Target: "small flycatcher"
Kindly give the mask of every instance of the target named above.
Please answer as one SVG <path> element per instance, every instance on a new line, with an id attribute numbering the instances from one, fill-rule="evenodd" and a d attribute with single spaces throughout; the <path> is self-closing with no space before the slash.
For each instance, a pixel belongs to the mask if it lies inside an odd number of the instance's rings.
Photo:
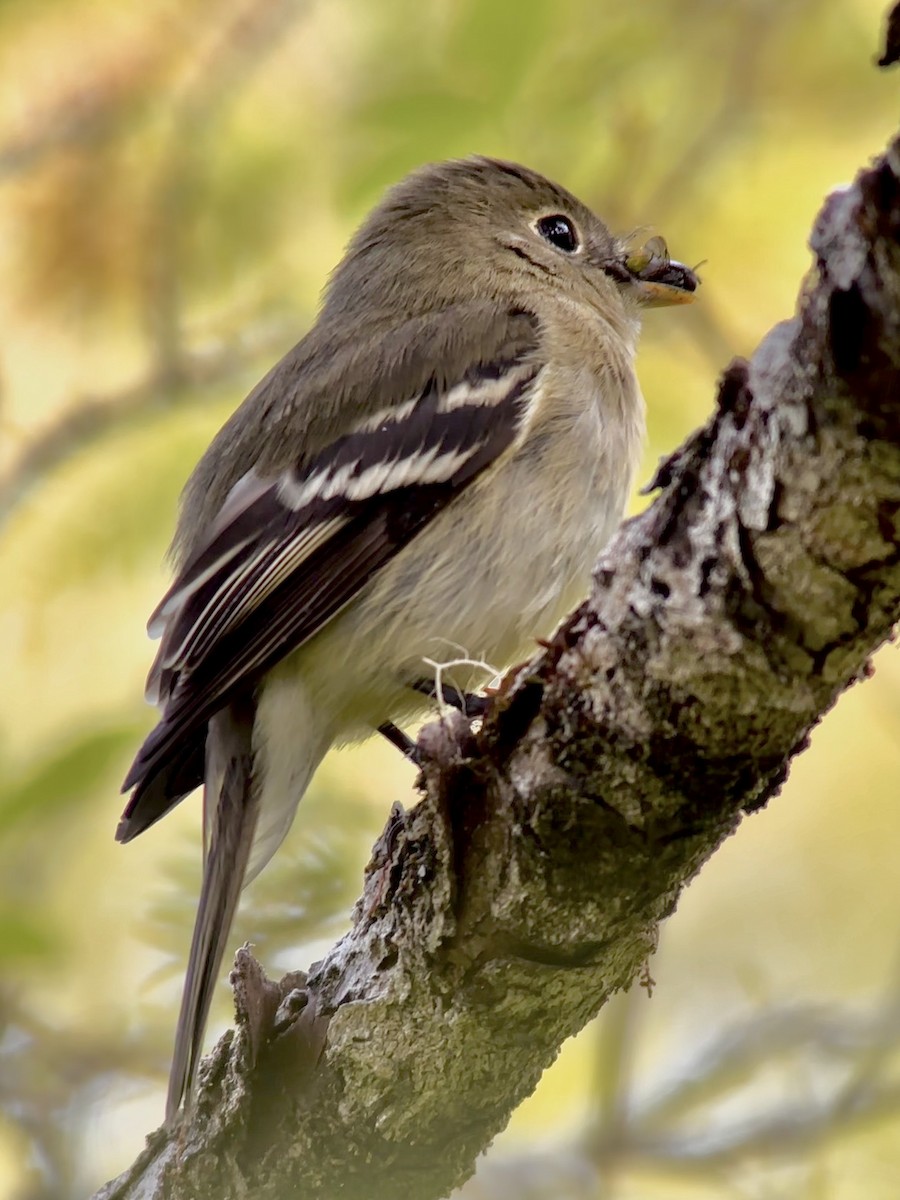
<path id="1" fill-rule="evenodd" d="M 591 567 L 622 516 L 643 443 L 644 408 L 633 365 L 642 307 L 688 302 L 699 282 L 691 269 L 669 259 L 661 239 L 633 254 L 572 194 L 533 171 L 511 163 L 475 157 L 424 167 L 393 188 L 363 224 L 331 278 L 315 325 L 250 394 L 215 438 L 186 485 L 174 547 L 178 576 L 150 620 L 149 632 L 162 641 L 148 681 L 148 696 L 162 711 L 124 783 L 133 792 L 118 828 L 117 839 L 127 843 L 203 784 L 205 844 L 202 887 L 178 1025 L 167 1103 L 169 1121 L 193 1087 L 209 1009 L 241 887 L 263 868 L 284 838 L 314 771 L 329 747 L 356 741 L 379 729 L 402 742 L 399 724 L 428 707 L 428 661 L 458 657 L 460 646 L 475 659 L 507 664 L 553 627 L 587 590 Z M 479 682 L 475 667 L 455 680 L 468 690 Z"/>

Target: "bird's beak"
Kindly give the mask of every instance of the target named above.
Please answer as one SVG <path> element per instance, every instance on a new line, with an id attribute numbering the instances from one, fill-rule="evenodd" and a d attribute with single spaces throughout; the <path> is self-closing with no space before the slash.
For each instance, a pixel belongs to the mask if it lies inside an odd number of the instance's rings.
<path id="1" fill-rule="evenodd" d="M 657 234 L 635 246 L 634 242 L 639 230 L 621 243 L 622 257 L 615 264 L 615 274 L 618 279 L 631 286 L 632 295 L 642 307 L 656 307 L 690 303 L 700 282 L 695 271 L 681 263 L 670 259 L 665 240 Z"/>
<path id="2" fill-rule="evenodd" d="M 692 303 L 700 281 L 695 272 L 683 264 L 673 260 L 653 260 L 649 265 L 632 275 L 632 288 L 641 307 L 657 307 Z"/>

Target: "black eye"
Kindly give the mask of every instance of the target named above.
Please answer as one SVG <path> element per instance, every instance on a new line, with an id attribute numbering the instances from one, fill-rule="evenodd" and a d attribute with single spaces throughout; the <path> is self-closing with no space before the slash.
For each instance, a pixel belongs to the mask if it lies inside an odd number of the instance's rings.
<path id="1" fill-rule="evenodd" d="M 567 217 L 561 214 L 553 214 L 539 219 L 536 224 L 536 228 L 539 234 L 557 248 L 567 253 L 572 253 L 578 249 L 579 245 L 577 233 L 573 222 Z"/>

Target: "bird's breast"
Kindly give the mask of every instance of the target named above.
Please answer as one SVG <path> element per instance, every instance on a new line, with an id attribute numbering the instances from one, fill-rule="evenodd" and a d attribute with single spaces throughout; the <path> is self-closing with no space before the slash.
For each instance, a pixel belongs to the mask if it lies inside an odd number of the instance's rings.
<path id="1" fill-rule="evenodd" d="M 621 391 L 616 380 L 598 379 L 588 371 L 556 372 L 540 382 L 551 391 L 537 397 L 526 437 L 511 454 L 473 483 L 383 571 L 345 624 L 353 624 L 352 638 L 382 641 L 385 659 L 403 660 L 421 675 L 425 658 L 441 662 L 462 657 L 485 660 L 499 667 L 533 652 L 536 638 L 550 634 L 558 621 L 589 591 L 591 567 L 622 518 L 640 449 L 644 409 L 633 375 Z"/>

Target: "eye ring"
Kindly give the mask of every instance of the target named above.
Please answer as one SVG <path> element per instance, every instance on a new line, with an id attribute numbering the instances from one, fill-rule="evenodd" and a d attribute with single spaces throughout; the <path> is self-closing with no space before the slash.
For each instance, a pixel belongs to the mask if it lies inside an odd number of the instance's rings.
<path id="1" fill-rule="evenodd" d="M 567 254 L 573 254 L 579 249 L 581 244 L 575 224 L 569 217 L 562 213 L 553 213 L 537 219 L 534 226 L 535 230 L 542 238 L 561 251 Z"/>

